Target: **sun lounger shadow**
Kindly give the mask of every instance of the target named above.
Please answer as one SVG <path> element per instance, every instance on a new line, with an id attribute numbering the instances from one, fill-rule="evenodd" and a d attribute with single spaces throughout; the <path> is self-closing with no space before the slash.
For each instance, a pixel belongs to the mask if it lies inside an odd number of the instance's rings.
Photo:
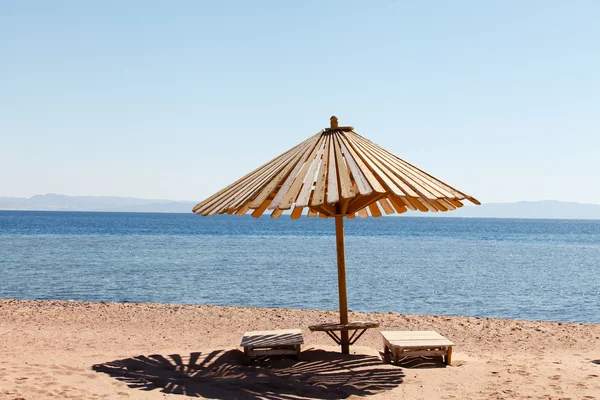
<path id="1" fill-rule="evenodd" d="M 298 362 L 288 358 L 264 358 L 250 365 L 243 365 L 244 355 L 238 350 L 226 351 L 221 350 L 208 353 L 192 353 L 186 357 L 176 354 L 166 356 L 160 355 L 138 356 L 94 365 L 92 369 L 100 373 L 105 373 L 135 389 L 147 391 L 158 390 L 164 393 L 218 399 L 226 398 L 237 399 L 298 399 L 304 398 L 327 399 L 343 399 L 353 395 L 365 396 L 392 389 L 401 384 L 404 375 L 401 369 L 382 365 L 380 358 L 366 355 L 345 355 L 317 350 L 307 350 L 302 353 L 302 361 Z"/>

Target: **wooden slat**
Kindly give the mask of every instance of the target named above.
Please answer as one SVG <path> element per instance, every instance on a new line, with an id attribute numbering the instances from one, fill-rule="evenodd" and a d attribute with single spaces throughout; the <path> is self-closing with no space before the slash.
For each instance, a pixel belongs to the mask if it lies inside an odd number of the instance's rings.
<path id="1" fill-rule="evenodd" d="M 330 140 L 325 140 L 325 146 L 322 158 L 312 199 L 311 200 L 311 205 L 321 205 L 325 203 L 325 197 L 327 178 L 329 155 Z"/>
<path id="2" fill-rule="evenodd" d="M 361 209 L 357 211 L 358 217 L 361 218 L 368 218 L 368 213 L 365 208 L 361 208 Z"/>
<path id="3" fill-rule="evenodd" d="M 368 195 L 372 193 L 373 189 L 359 167 L 352 154 L 344 143 L 344 141 L 338 138 L 338 140 L 340 147 L 345 159 L 354 179 L 354 183 L 356 187 L 354 191 L 358 191 L 362 195 Z M 343 138 L 343 134 L 339 136 Z"/>
<path id="4" fill-rule="evenodd" d="M 193 212 L 199 213 L 206 208 L 209 204 L 213 204 L 218 201 L 229 193 L 234 192 L 239 187 L 261 175 L 268 170 L 274 165 L 286 159 L 312 140 L 318 138 L 318 134 L 317 134 L 286 152 L 282 154 L 265 164 L 264 164 L 235 182 L 196 205 L 193 209 Z"/>
<path id="5" fill-rule="evenodd" d="M 354 213 L 366 207 L 370 204 L 376 201 L 384 196 L 384 194 L 378 193 L 374 193 L 368 196 L 360 196 L 352 200 L 348 206 L 347 213 Z"/>
<path id="6" fill-rule="evenodd" d="M 362 148 L 358 146 L 350 139 L 350 135 L 347 136 L 349 145 L 354 149 L 359 157 L 364 163 L 379 180 L 384 187 L 385 188 L 395 194 L 401 196 L 406 195 L 406 192 L 400 189 L 396 183 L 385 173 L 384 173 L 380 167 L 381 165 L 377 161 L 372 159 L 364 152 Z M 412 193 L 416 196 L 417 194 L 411 191 L 409 192 Z"/>
<path id="7" fill-rule="evenodd" d="M 410 199 L 414 202 L 412 203 L 419 203 L 424 207 L 428 210 L 427 211 L 433 212 L 442 211 L 437 208 L 429 201 L 428 200 L 421 197 Z"/>
<path id="8" fill-rule="evenodd" d="M 283 211 L 284 210 L 279 209 L 275 209 L 271 214 L 271 218 L 278 218 L 282 215 Z"/>
<path id="9" fill-rule="evenodd" d="M 291 214 L 291 219 L 298 219 L 301 217 L 303 209 L 303 207 L 299 207 L 295 206 Z"/>
<path id="10" fill-rule="evenodd" d="M 244 205 L 236 211 L 235 215 L 240 216 L 244 215 L 251 209 L 246 205 Z"/>
<path id="11" fill-rule="evenodd" d="M 453 204 L 448 201 L 449 200 L 444 198 L 442 199 L 438 199 L 437 202 L 444 207 L 449 211 L 457 210 L 456 209 L 456 208 Z"/>
<path id="12" fill-rule="evenodd" d="M 444 347 L 453 345 L 453 343 L 446 339 L 414 339 L 410 340 L 389 341 L 392 347 L 412 348 L 433 348 Z"/>
<path id="13" fill-rule="evenodd" d="M 408 338 L 412 339 L 416 337 L 419 338 L 426 338 L 443 339 L 447 339 L 439 333 L 435 331 L 429 330 L 407 330 L 403 331 L 399 330 L 387 330 L 380 332 L 383 338 L 390 340 L 394 340 Z"/>
<path id="14" fill-rule="evenodd" d="M 425 177 L 412 170 L 403 160 L 393 155 L 393 154 L 365 139 L 361 140 L 359 135 L 357 135 L 361 143 L 373 151 L 373 153 L 378 155 L 381 161 L 389 164 L 401 179 L 411 186 L 417 191 L 426 191 L 432 195 L 428 198 L 443 197 L 454 197 L 454 194 L 447 190 L 443 186 L 443 182 Z"/>
<path id="15" fill-rule="evenodd" d="M 363 162 L 361 158 L 349 143 L 347 138 L 348 137 L 344 136 L 344 146 L 348 151 L 351 155 L 356 164 L 360 170 L 364 175 L 372 189 L 377 192 L 381 193 L 385 193 L 386 189 L 382 186 L 380 182 L 375 176 L 369 167 Z"/>
<path id="16" fill-rule="evenodd" d="M 372 216 L 375 217 L 381 217 L 382 215 L 381 210 L 379 210 L 379 209 L 376 202 L 374 202 L 368 205 L 368 206 Z"/>
<path id="17" fill-rule="evenodd" d="M 338 182 L 336 166 L 335 155 L 335 148 L 333 144 L 333 136 L 331 133 L 328 137 L 329 141 L 329 150 L 328 169 L 328 173 L 327 177 L 328 181 L 327 186 L 327 203 L 332 204 L 337 203 L 339 200 Z"/>
<path id="18" fill-rule="evenodd" d="M 317 216 L 318 212 L 312 208 L 308 210 L 307 216 L 309 217 L 313 217 Z"/>
<path id="19" fill-rule="evenodd" d="M 386 175 L 390 179 L 401 189 L 404 194 L 415 197 L 428 197 L 435 198 L 437 197 L 428 192 L 418 191 L 416 187 L 407 183 L 406 180 L 402 179 L 394 169 L 393 166 L 383 160 L 378 156 L 367 146 L 356 141 L 358 147 L 362 150 L 366 157 L 368 157 L 372 163 L 376 164 Z M 355 140 L 353 137 L 349 140 Z M 352 135 L 348 135 L 349 139 Z"/>
<path id="20" fill-rule="evenodd" d="M 340 147 L 337 133 L 333 133 L 333 141 L 335 148 L 336 163 L 338 175 L 338 180 L 340 188 L 341 196 L 344 199 L 352 198 L 356 195 L 352 187 L 352 183 L 350 177 L 348 169 L 344 161 L 344 158 Z"/>
<path id="21" fill-rule="evenodd" d="M 456 197 L 465 198 L 466 195 L 446 183 L 435 177 L 418 168 L 410 163 L 402 159 L 367 139 L 354 132 L 353 133 L 361 138 L 364 142 L 368 142 L 373 146 L 382 150 L 389 154 L 392 157 L 399 163 L 405 167 L 405 170 L 409 170 L 415 174 L 421 176 L 425 180 L 429 182 L 435 182 L 444 188 L 444 190 L 449 191 L 450 193 L 449 197 Z"/>
<path id="22" fill-rule="evenodd" d="M 424 199 L 421 197 L 413 197 L 408 199 L 413 202 L 419 211 L 427 211 L 436 212 L 439 210 L 429 202 Z M 424 206 L 425 210 L 419 208 L 419 203 L 423 208 Z"/>
<path id="23" fill-rule="evenodd" d="M 398 197 L 404 204 L 407 208 L 414 211 L 419 210 L 417 211 L 427 212 L 427 208 L 422 205 L 422 204 L 418 202 L 413 200 L 413 198 L 410 198 L 406 196 L 398 196 Z"/>
<path id="24" fill-rule="evenodd" d="M 480 202 L 476 199 L 470 196 L 466 196 L 466 198 L 474 204 L 477 205 L 481 205 L 481 202 Z"/>
<path id="25" fill-rule="evenodd" d="M 284 329 L 282 330 L 254 331 L 249 331 L 244 333 L 240 346 L 245 347 L 274 347 L 284 345 L 296 345 L 305 343 L 300 329 Z"/>
<path id="26" fill-rule="evenodd" d="M 326 141 L 322 141 L 321 146 L 317 152 L 312 162 L 306 175 L 304 183 L 297 198 L 296 202 L 296 206 L 302 207 L 306 207 L 309 203 L 309 199 L 312 191 L 315 180 L 318 176 L 319 167 L 324 150 Z"/>
<path id="27" fill-rule="evenodd" d="M 318 147 L 319 143 L 322 138 L 321 135 L 315 145 L 308 148 L 305 153 L 300 159 L 297 163 L 292 171 L 288 176 L 285 181 L 277 192 L 273 201 L 268 209 L 272 209 L 279 208 L 286 209 L 286 207 L 279 207 L 283 199 L 297 180 L 298 179 L 298 175 L 304 166 L 311 158 L 311 157 Z M 298 185 L 302 184 L 300 182 Z"/>
<path id="28" fill-rule="evenodd" d="M 273 163 L 265 170 L 243 183 L 236 186 L 232 186 L 230 191 L 227 192 L 203 208 L 202 213 L 206 213 L 209 215 L 213 215 L 222 210 L 230 208 L 236 208 L 240 206 L 255 194 L 256 189 L 273 177 L 280 168 L 284 168 L 284 166 L 292 160 L 296 152 L 288 154 L 287 157 L 275 163 Z M 296 150 L 301 153 L 302 149 L 301 148 Z"/>
<path id="29" fill-rule="evenodd" d="M 438 210 L 444 212 L 448 211 L 448 208 L 444 205 L 438 200 L 430 200 L 429 203 Z"/>
<path id="30" fill-rule="evenodd" d="M 399 214 L 403 213 L 407 211 L 406 207 L 402 201 L 396 197 L 392 195 L 388 196 L 388 198 L 389 202 L 393 205 L 395 211 Z"/>
<path id="31" fill-rule="evenodd" d="M 463 202 L 462 204 L 459 200 L 453 199 L 445 199 L 452 204 L 457 208 L 463 207 Z"/>
<path id="32" fill-rule="evenodd" d="M 434 212 L 438 211 L 446 211 L 448 209 L 438 204 L 433 204 L 431 199 L 436 199 L 435 195 L 415 184 L 412 180 L 403 178 L 402 177 L 400 172 L 394 170 L 392 165 L 386 164 L 384 160 L 373 153 L 368 149 L 364 149 L 366 154 L 374 157 L 373 162 L 380 162 L 379 166 L 383 169 L 388 168 L 392 174 L 388 174 L 403 191 L 410 193 L 409 189 L 420 195 L 416 198 L 430 211 Z M 395 180 L 393 175 L 395 175 Z"/>
<path id="33" fill-rule="evenodd" d="M 307 173 L 308 173 L 311 164 L 317 153 L 319 148 L 321 148 L 321 145 L 324 140 L 324 134 L 314 148 L 304 164 L 300 169 L 289 189 L 283 197 L 277 207 L 283 209 L 290 209 L 292 205 L 296 199 L 298 195 Z"/>
<path id="34" fill-rule="evenodd" d="M 249 205 L 251 208 L 255 208 L 275 190 L 282 181 L 290 176 L 295 176 L 294 170 L 295 171 L 300 168 L 299 164 L 305 160 L 304 156 L 310 154 L 311 146 L 317 143 L 318 138 L 314 138 L 307 146 L 301 149 L 287 166 L 279 172 L 279 174 L 253 199 Z M 287 179 L 281 189 L 282 191 L 286 187 Z"/>
<path id="35" fill-rule="evenodd" d="M 271 201 L 272 200 L 268 199 L 264 201 L 263 204 L 252 212 L 251 216 L 255 218 L 259 218 L 264 212 L 267 208 Z"/>
<path id="36" fill-rule="evenodd" d="M 470 201 L 474 204 L 478 205 L 482 204 L 478 200 L 460 191 L 447 183 L 440 180 L 439 179 L 406 161 L 401 159 L 388 151 L 389 155 L 390 154 L 402 163 L 423 176 L 425 176 L 441 185 L 447 190 L 454 194 L 455 199 L 458 200 L 468 199 Z M 377 145 L 365 138 L 353 132 L 356 135 L 360 136 L 364 140 L 369 142 L 378 147 Z"/>
<path id="37" fill-rule="evenodd" d="M 395 210 L 388 200 L 387 198 L 382 198 L 378 200 L 378 201 L 381 206 L 386 214 L 388 215 L 393 214 Z"/>

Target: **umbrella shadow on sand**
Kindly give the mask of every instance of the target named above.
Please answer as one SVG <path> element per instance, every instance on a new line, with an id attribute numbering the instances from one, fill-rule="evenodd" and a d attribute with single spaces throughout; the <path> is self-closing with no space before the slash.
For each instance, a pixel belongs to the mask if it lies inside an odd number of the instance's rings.
<path id="1" fill-rule="evenodd" d="M 185 395 L 192 397 L 246 399 L 299 399 L 303 398 L 326 399 L 343 399 L 353 395 L 364 396 L 395 388 L 402 383 L 404 375 L 401 369 L 384 365 L 379 357 L 364 355 L 344 355 L 318 350 L 307 350 L 302 353 L 302 361 L 285 358 L 266 359 L 244 364 L 244 356 L 242 352 L 235 350 L 228 351 L 219 350 L 206 353 L 192 353 L 186 357 L 176 354 L 166 356 L 160 355 L 140 356 L 93 365 L 92 369 L 98 372 L 105 373 L 126 384 L 131 388 L 147 391 L 158 390 L 164 393 Z"/>

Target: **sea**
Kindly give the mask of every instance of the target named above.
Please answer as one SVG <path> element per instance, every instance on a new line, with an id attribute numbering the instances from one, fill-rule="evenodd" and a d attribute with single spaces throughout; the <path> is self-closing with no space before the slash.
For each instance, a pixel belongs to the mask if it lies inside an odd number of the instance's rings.
<path id="1" fill-rule="evenodd" d="M 285 216 L 279 219 L 227 216 L 203 217 L 192 214 L 0 211 L 0 298 L 127 302 L 145 302 L 338 310 L 338 298 L 335 229 L 333 219 L 307 218 L 292 220 Z M 348 303 L 352 311 L 469 316 L 590 323 L 600 323 L 600 220 L 486 219 L 402 216 L 345 220 L 345 238 Z"/>

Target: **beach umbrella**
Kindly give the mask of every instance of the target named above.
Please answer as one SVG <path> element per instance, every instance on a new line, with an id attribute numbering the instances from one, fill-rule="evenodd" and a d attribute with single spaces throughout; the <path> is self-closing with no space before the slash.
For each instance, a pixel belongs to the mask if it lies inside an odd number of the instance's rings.
<path id="1" fill-rule="evenodd" d="M 304 215 L 310 217 L 335 218 L 340 324 L 348 324 L 348 309 L 347 305 L 343 218 L 354 218 L 379 217 L 383 214 L 403 213 L 409 210 L 425 212 L 442 212 L 451 211 L 463 206 L 462 201 L 467 200 L 478 205 L 479 201 L 416 167 L 377 145 L 355 132 L 352 126 L 339 126 L 337 117 L 331 116 L 330 126 L 251 172 L 195 206 L 193 212 L 203 216 L 222 214 L 244 215 L 248 213 L 257 218 L 268 210 L 272 218 L 278 218 L 286 211 L 291 211 L 291 219 L 297 219 Z M 342 353 L 349 353 L 348 331 L 341 331 Z"/>

